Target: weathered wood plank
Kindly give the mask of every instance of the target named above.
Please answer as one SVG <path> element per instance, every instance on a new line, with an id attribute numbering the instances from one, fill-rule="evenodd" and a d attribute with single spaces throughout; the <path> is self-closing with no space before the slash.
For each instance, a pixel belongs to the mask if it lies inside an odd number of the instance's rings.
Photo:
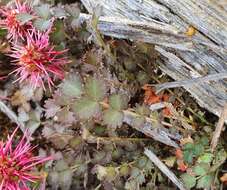
<path id="1" fill-rule="evenodd" d="M 197 42 L 193 42 L 184 35 L 180 34 L 178 30 L 170 25 L 165 23 L 140 21 L 133 21 L 128 19 L 116 17 L 100 17 L 99 20 L 98 29 L 102 34 L 118 38 L 130 39 L 159 45 L 176 49 L 187 51 L 194 51 L 195 46 Z M 80 14 L 80 22 L 86 22 L 89 24 L 91 20 L 91 15 L 84 14 Z"/>
<path id="2" fill-rule="evenodd" d="M 213 74 L 227 71 L 227 55 L 226 51 L 227 45 L 227 14 L 222 5 L 218 4 L 214 1 L 202 0 L 198 1 L 194 0 L 140 0 L 98 0 L 94 1 L 90 0 L 81 0 L 89 12 L 92 13 L 94 8 L 98 5 L 103 7 L 103 16 L 125 18 L 134 21 L 138 21 L 152 23 L 156 22 L 170 25 L 178 30 L 178 34 L 183 34 L 191 24 L 193 26 L 199 31 L 194 35 L 188 38 L 192 43 L 196 41 L 196 45 L 194 48 L 193 46 L 194 52 L 187 51 L 177 48 L 175 50 L 167 48 L 161 44 L 164 47 L 157 46 L 156 48 L 162 56 L 162 58 L 159 62 L 161 69 L 171 77 L 176 80 L 184 80 L 192 78 L 199 77 L 209 74 Z M 227 101 L 227 86 L 226 81 L 223 80 L 219 82 L 211 82 L 204 84 L 197 84 L 184 88 L 188 91 L 195 97 L 200 105 L 219 116 L 221 112 L 223 103 Z M 134 33 L 128 33 L 128 38 L 133 39 Z M 113 34 L 106 31 L 105 35 L 113 36 Z M 116 28 L 115 35 L 119 32 Z M 142 41 L 147 38 L 145 36 Z M 146 35 L 148 33 L 142 33 Z"/>

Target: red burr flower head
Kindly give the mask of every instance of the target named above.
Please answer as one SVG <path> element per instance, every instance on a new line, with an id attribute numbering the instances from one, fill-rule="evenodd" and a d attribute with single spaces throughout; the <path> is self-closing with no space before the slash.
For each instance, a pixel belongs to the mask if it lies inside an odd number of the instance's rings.
<path id="1" fill-rule="evenodd" d="M 32 152 L 34 148 L 30 144 L 26 137 L 28 136 L 27 131 L 21 139 L 19 143 L 15 147 L 13 143 L 17 129 L 16 129 L 11 136 L 9 136 L 6 142 L 1 142 L 0 145 L 0 190 L 30 190 L 29 185 L 40 182 L 45 181 L 44 177 L 35 169 L 36 166 L 42 164 L 47 161 L 52 160 L 52 157 L 47 157 L 33 156 Z M 43 185 L 42 186 L 43 189 Z"/>
<path id="2" fill-rule="evenodd" d="M 67 50 L 60 51 L 54 50 L 54 46 L 50 45 L 48 32 L 44 33 L 40 33 L 40 32 L 33 30 L 26 35 L 26 44 L 23 43 L 21 44 L 16 43 L 12 48 L 12 54 L 9 55 L 16 59 L 12 62 L 17 66 L 17 69 L 12 72 L 19 76 L 18 80 L 21 82 L 28 79 L 34 88 L 41 86 L 45 89 L 44 83 L 46 80 L 50 89 L 54 85 L 53 80 L 56 78 L 63 79 L 64 77 L 63 65 L 69 62 L 64 54 Z"/>
<path id="3" fill-rule="evenodd" d="M 22 3 L 21 4 L 20 0 L 15 0 L 15 3 L 9 7 L 4 7 L 0 9 L 0 13 L 4 19 L 0 20 L 0 26 L 8 30 L 8 37 L 10 40 L 14 40 L 17 41 L 19 37 L 23 41 L 27 33 L 27 31 L 33 28 L 32 23 L 31 21 L 23 22 L 19 20 L 17 16 L 21 14 L 23 14 L 34 15 L 34 14 L 31 8 L 26 2 Z"/>

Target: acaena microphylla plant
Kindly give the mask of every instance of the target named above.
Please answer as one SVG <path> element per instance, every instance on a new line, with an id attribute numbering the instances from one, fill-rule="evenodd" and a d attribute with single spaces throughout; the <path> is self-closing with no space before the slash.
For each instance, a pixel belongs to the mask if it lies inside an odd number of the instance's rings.
<path id="1" fill-rule="evenodd" d="M 50 44 L 49 37 L 49 32 L 42 33 L 34 29 L 27 33 L 26 39 L 26 43 L 20 43 L 22 44 L 17 43 L 13 44 L 12 51 L 10 56 L 16 60 L 12 61 L 17 68 L 10 74 L 14 73 L 20 77 L 16 80 L 21 82 L 25 80 L 29 81 L 34 88 L 42 86 L 45 90 L 44 82 L 47 81 L 49 88 L 54 85 L 53 80 L 57 78 L 62 79 L 64 78 L 64 74 L 63 65 L 69 62 L 67 58 L 64 54 L 67 50 L 58 51 L 54 49 L 54 46 Z"/>
<path id="2" fill-rule="evenodd" d="M 18 128 L 15 129 L 11 136 L 9 136 L 6 142 L 0 142 L 0 190 L 29 190 L 31 185 L 39 183 L 41 184 L 39 189 L 44 189 L 44 183 L 45 179 L 44 175 L 39 172 L 36 168 L 37 165 L 43 164 L 48 161 L 53 159 L 51 156 L 47 157 L 33 156 L 32 153 L 35 147 L 31 146 L 28 140 L 29 135 L 26 131 L 23 136 L 20 140 L 16 146 L 14 146 L 15 140 L 15 135 Z"/>
<path id="3" fill-rule="evenodd" d="M 31 19 L 34 15 L 34 14 L 31 7 L 25 2 L 23 3 L 22 4 L 20 0 L 15 0 L 15 3 L 11 4 L 11 6 L 5 6 L 0 9 L 0 11 L 2 18 L 0 21 L 0 26 L 3 28 L 8 30 L 8 39 L 10 39 L 12 41 L 17 41 L 18 39 L 19 38 L 23 40 L 25 39 L 23 38 L 27 35 L 27 31 L 33 28 L 32 22 Z M 22 21 L 18 18 L 22 15 L 24 15 L 30 18 L 25 21 Z"/>

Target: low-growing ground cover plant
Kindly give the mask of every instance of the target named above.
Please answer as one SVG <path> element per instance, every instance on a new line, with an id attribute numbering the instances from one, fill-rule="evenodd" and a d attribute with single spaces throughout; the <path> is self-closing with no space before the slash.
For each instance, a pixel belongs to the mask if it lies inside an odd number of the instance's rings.
<path id="1" fill-rule="evenodd" d="M 214 187 L 223 188 L 226 181 L 225 161 L 226 157 L 224 138 L 220 142 L 215 151 L 211 151 L 210 144 L 213 129 L 217 118 L 200 108 L 187 92 L 182 89 L 167 90 L 157 94 L 153 84 L 172 80 L 161 72 L 158 66 L 160 58 L 153 45 L 105 37 L 101 35 L 98 29 L 99 16 L 102 10 L 97 7 L 94 11 L 94 15 L 80 15 L 80 11 L 86 12 L 80 1 L 52 0 L 7 0 L 0 6 L 0 38 L 5 46 L 0 46 L 0 105 L 7 105 L 17 123 L 21 123 L 26 129 L 21 139 L 18 129 L 12 131 L 13 125 L 0 112 L 0 127 L 2 131 L 2 141 L 0 145 L 0 189 L 13 190 L 37 189 L 64 190 L 100 190 L 121 190 L 176 189 L 174 184 L 168 179 L 144 153 L 145 148 L 152 150 L 157 156 L 178 178 L 184 185 L 185 189 L 197 189 Z"/>

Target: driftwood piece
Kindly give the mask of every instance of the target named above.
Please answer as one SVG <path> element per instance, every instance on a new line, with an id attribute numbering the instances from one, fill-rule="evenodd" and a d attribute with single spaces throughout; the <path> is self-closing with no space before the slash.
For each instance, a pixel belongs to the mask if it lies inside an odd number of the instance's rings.
<path id="1" fill-rule="evenodd" d="M 136 40 L 157 44 L 156 49 L 161 55 L 159 62 L 160 68 L 164 72 L 177 81 L 190 79 L 198 77 L 202 77 L 211 74 L 223 73 L 227 71 L 227 17 L 226 6 L 223 2 L 206 0 L 143 0 L 90 0 L 81 0 L 91 15 L 96 6 L 101 6 L 103 9 L 102 16 L 110 18 L 126 19 L 128 21 L 122 24 L 118 23 L 121 26 L 125 25 L 125 30 L 122 32 L 121 28 L 117 28 L 112 21 L 103 19 L 98 26 L 103 34 L 111 36 Z M 198 84 L 194 84 L 191 86 L 184 86 L 185 89 L 190 92 L 200 105 L 217 115 L 220 116 L 224 104 L 227 100 L 227 84 L 225 80 L 221 80 Z M 184 35 L 189 26 L 193 26 L 197 32 L 191 36 Z M 168 29 L 166 33 L 161 32 L 157 33 L 154 26 L 160 26 L 158 29 L 162 30 L 164 26 Z M 155 42 L 153 35 L 159 39 L 163 36 L 165 36 L 164 40 L 160 41 L 161 43 Z M 171 32 L 172 27 L 177 31 L 175 34 Z M 103 25 L 104 21 L 106 25 L 105 32 Z M 126 25 L 131 22 L 135 25 Z M 138 39 L 139 33 L 143 34 Z M 144 22 L 146 27 L 142 27 Z M 152 26 L 152 31 L 148 28 Z M 192 46 L 184 46 L 189 44 Z M 153 40 L 148 41 L 149 38 Z"/>

